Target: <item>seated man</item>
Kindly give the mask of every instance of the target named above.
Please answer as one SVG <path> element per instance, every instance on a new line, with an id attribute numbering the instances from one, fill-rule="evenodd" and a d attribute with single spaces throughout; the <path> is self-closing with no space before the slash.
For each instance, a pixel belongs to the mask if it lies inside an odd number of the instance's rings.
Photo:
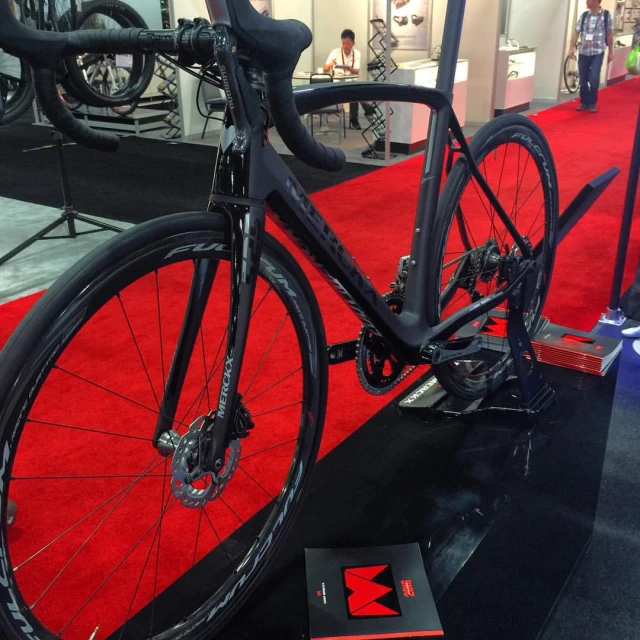
<path id="1" fill-rule="evenodd" d="M 359 51 L 354 48 L 355 40 L 355 35 L 353 31 L 349 29 L 345 29 L 341 34 L 342 46 L 331 51 L 323 68 L 324 72 L 332 72 L 334 76 L 355 75 L 359 75 L 361 60 L 361 55 Z M 350 128 L 360 130 L 359 117 L 359 108 L 358 103 L 351 103 L 349 109 Z M 370 114 L 374 110 L 368 103 L 362 103 L 363 108 L 366 115 Z"/>

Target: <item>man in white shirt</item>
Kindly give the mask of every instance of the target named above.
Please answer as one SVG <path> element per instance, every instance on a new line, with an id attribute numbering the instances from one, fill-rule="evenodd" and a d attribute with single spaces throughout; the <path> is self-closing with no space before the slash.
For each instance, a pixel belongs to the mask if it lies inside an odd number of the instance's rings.
<path id="1" fill-rule="evenodd" d="M 359 50 L 355 49 L 355 35 L 353 31 L 349 29 L 345 29 L 341 34 L 342 46 L 331 51 L 323 68 L 324 72 L 331 72 L 334 76 L 355 75 L 359 75 L 361 60 L 361 54 Z M 358 103 L 351 103 L 349 110 L 350 128 L 360 130 L 359 117 L 359 107 Z M 371 106 L 366 103 L 362 103 L 366 115 L 373 110 Z"/>

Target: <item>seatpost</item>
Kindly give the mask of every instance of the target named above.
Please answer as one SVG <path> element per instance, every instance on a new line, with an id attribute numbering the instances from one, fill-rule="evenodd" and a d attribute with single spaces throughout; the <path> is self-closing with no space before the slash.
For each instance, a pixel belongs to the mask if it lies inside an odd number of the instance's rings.
<path id="1" fill-rule="evenodd" d="M 461 40 L 461 36 L 466 4 L 466 0 L 448 0 L 443 34 L 443 38 L 436 85 L 437 89 L 446 93 L 451 98 L 453 93 L 453 89 Z"/>
<path id="2" fill-rule="evenodd" d="M 429 238 L 437 206 L 442 175 L 444 170 L 444 158 L 448 145 L 450 115 L 449 110 L 439 112 L 433 111 L 430 117 L 421 189 L 418 201 L 416 228 L 412 242 L 410 267 L 407 276 L 406 299 L 403 311 L 421 318 L 426 318 L 426 300 L 423 292 L 427 289 L 428 272 L 425 264 L 420 264 L 419 260 L 426 261 L 429 249 Z M 436 88 L 441 91 L 452 101 L 455 78 L 465 10 L 466 0 L 448 0 L 443 36 L 443 41 L 436 84 Z"/>

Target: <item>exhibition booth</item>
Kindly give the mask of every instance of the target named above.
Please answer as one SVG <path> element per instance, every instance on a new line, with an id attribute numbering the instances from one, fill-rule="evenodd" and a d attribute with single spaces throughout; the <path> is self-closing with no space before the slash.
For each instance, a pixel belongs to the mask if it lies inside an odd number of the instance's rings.
<path id="1" fill-rule="evenodd" d="M 567 94 L 564 84 L 565 59 L 571 36 L 583 7 L 581 0 L 542 0 L 533 4 L 522 0 L 477 0 L 467 6 L 453 99 L 454 110 L 460 123 L 474 129 L 500 114 L 526 111 L 532 107 L 541 108 L 555 104 Z M 334 81 L 372 80 L 435 87 L 447 0 L 411 0 L 407 3 L 381 0 L 342 0 L 338 17 L 320 0 L 256 0 L 253 5 L 278 19 L 297 19 L 309 25 L 314 37 L 313 44 L 300 57 L 293 84 L 299 86 L 309 83 L 312 76 L 322 71 L 330 51 L 340 46 L 340 34 L 344 28 L 355 32 L 355 48 L 360 51 L 362 61 L 359 77 L 334 77 Z M 330 144 L 352 149 L 370 150 L 368 157 L 383 159 L 387 135 L 391 154 L 405 155 L 420 151 L 425 143 L 430 109 L 422 105 L 392 104 L 389 110 L 389 126 L 378 126 L 377 130 L 385 140 L 376 139 L 376 128 L 360 114 L 363 132 L 345 129 L 348 105 L 343 105 L 342 119 L 327 119 L 323 127 L 316 122 L 314 133 Z M 178 71 L 181 136 L 198 139 L 205 128 L 202 100 L 220 95 L 214 90 L 204 94 L 198 91 L 198 79 Z M 616 18 L 614 62 L 603 69 L 603 85 L 621 81 L 626 77 L 625 61 L 631 48 L 632 9 L 626 9 L 618 0 L 603 0 L 603 4 Z M 170 0 L 172 23 L 179 17 L 191 18 L 207 14 L 204 0 Z M 384 45 L 387 19 L 391 18 L 392 45 L 388 56 Z M 213 120 L 205 125 L 209 137 L 214 136 L 219 122 Z M 375 71 L 381 64 L 385 65 L 382 74 Z M 195 98 L 202 102 L 199 109 Z"/>
<path id="2" fill-rule="evenodd" d="M 132 23 L 140 16 L 119 0 L 91 0 L 106 16 L 120 15 L 117 29 L 93 17 L 87 30 L 41 32 L 20 23 L 5 0 L 0 0 L 0 53 L 26 62 L 36 120 L 0 121 L 0 280 L 20 293 L 0 299 L 0 595 L 0 637 L 72 640 L 336 640 L 444 637 L 448 640 L 538 640 L 565 636 L 617 638 L 616 617 L 634 618 L 640 534 L 629 523 L 639 496 L 637 426 L 640 338 L 640 308 L 625 319 L 621 297 L 628 255 L 640 253 L 640 230 L 632 224 L 640 175 L 640 77 L 627 81 L 626 57 L 640 31 L 640 0 L 602 0 L 615 29 L 612 63 L 603 66 L 597 117 L 576 108 L 576 84 L 568 81 L 571 43 L 585 0 L 467 0 L 407 0 L 342 0 L 337 9 L 326 0 L 253 0 L 230 5 L 214 0 L 128 0 L 152 30 Z M 128 70 L 118 90 L 92 80 L 103 65 L 113 77 Z M 361 63 L 340 48 L 343 31 L 353 32 Z M 0 118 L 12 88 L 0 73 Z M 99 87 L 104 104 L 80 99 Z M 121 96 L 139 84 L 131 105 Z"/>

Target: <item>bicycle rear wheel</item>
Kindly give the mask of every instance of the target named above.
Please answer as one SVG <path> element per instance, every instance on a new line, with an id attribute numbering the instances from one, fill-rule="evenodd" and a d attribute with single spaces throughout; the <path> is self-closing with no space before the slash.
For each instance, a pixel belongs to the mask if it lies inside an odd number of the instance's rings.
<path id="1" fill-rule="evenodd" d="M 230 277 L 228 241 L 223 217 L 209 212 L 169 216 L 141 225 L 104 244 L 68 272 L 38 302 L 0 354 L 0 494 L 3 511 L 0 544 L 0 602 L 16 604 L 17 609 L 0 605 L 1 636 L 6 640 L 23 640 L 26 629 L 40 640 L 106 638 L 129 640 L 210 639 L 249 594 L 284 538 L 315 462 L 324 418 L 327 384 L 326 344 L 316 300 L 300 268 L 282 246 L 268 236 L 265 241 L 240 383 L 241 398 L 226 400 L 245 429 L 232 439 L 214 493 L 195 509 L 173 492 L 172 453 L 181 437 L 216 407 L 224 373 L 226 336 L 235 329 L 229 319 Z M 153 436 L 191 288 L 199 288 L 204 267 L 216 268 L 214 284 L 191 356 L 173 427 L 176 435 L 156 449 Z M 18 506 L 18 518 L 9 530 L 6 525 L 6 503 L 10 497 Z M 213 487 L 209 476 L 191 485 L 206 493 Z M 201 455 L 194 446 L 189 461 Z"/>
<path id="2" fill-rule="evenodd" d="M 461 156 L 455 164 L 442 191 L 433 231 L 427 296 L 427 320 L 433 325 L 506 286 L 499 267 L 506 257 L 519 255 L 513 239 L 473 177 L 465 157 Z M 535 332 L 549 286 L 555 255 L 558 212 L 558 185 L 552 154 L 539 128 L 524 116 L 506 115 L 487 123 L 470 141 L 470 150 L 482 173 L 520 234 L 524 236 L 532 247 L 542 244 L 540 275 L 530 293 L 525 312 L 525 323 L 531 335 Z M 457 337 L 483 333 L 483 350 L 470 357 L 433 366 L 433 371 L 441 385 L 452 394 L 471 399 L 483 397 L 500 386 L 508 375 L 512 360 L 506 337 L 507 307 L 506 302 L 488 316 L 477 319 L 459 331 Z"/>

